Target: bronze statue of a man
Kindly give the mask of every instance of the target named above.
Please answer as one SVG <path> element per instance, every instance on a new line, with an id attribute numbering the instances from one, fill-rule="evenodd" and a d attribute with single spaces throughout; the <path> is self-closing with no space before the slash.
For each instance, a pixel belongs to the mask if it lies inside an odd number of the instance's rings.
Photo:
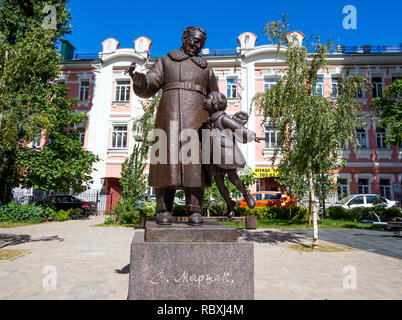
<path id="1" fill-rule="evenodd" d="M 203 103 L 207 95 L 213 91 L 219 91 L 213 70 L 209 68 L 206 61 L 198 55 L 202 49 L 206 40 L 206 32 L 200 27 L 187 27 L 184 32 L 182 38 L 183 45 L 180 49 L 169 52 L 167 56 L 158 59 L 146 75 L 135 72 L 132 67 L 129 72 L 133 81 L 134 91 L 137 96 L 144 98 L 150 98 L 162 89 L 162 95 L 156 115 L 155 128 L 165 130 L 167 137 L 167 163 L 150 164 L 149 186 L 155 187 L 157 207 L 157 224 L 162 225 L 169 225 L 172 221 L 172 211 L 176 190 L 181 189 L 185 190 L 186 204 L 186 209 L 190 225 L 199 225 L 203 223 L 202 215 L 204 190 L 209 184 L 207 176 L 203 171 L 201 146 L 199 140 L 199 160 L 192 163 L 183 163 L 179 154 L 171 156 L 172 152 L 181 153 L 181 148 L 186 142 L 180 140 L 180 134 L 183 130 L 190 129 L 197 131 L 208 118 L 208 113 L 203 107 Z M 177 126 L 171 126 L 171 122 L 175 122 Z M 177 128 L 175 132 L 170 132 L 172 128 Z M 169 159 L 180 159 L 173 162 Z"/>

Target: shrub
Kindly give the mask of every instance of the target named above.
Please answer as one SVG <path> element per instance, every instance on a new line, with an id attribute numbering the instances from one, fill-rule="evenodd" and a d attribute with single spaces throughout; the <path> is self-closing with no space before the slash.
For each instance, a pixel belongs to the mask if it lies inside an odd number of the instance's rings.
<path id="1" fill-rule="evenodd" d="M 0 222 L 24 222 L 39 223 L 51 220 L 53 220 L 54 217 L 52 209 L 48 209 L 36 204 L 21 205 L 13 203 L 9 203 L 0 207 Z"/>
<path id="2" fill-rule="evenodd" d="M 67 221 L 69 217 L 70 213 L 70 211 L 59 210 L 60 211 L 56 212 L 56 215 L 55 216 L 56 220 L 60 222 Z"/>
<path id="3" fill-rule="evenodd" d="M 150 217 L 156 216 L 156 204 L 155 202 L 151 202 L 144 205 L 140 210 L 140 214 L 141 216 Z"/>
<path id="4" fill-rule="evenodd" d="M 81 208 L 75 208 L 71 211 L 70 216 L 72 219 L 76 219 L 80 218 L 84 216 L 84 210 Z"/>
<path id="5" fill-rule="evenodd" d="M 260 219 L 270 220 L 273 219 L 280 219 L 291 220 L 293 219 L 298 220 L 307 218 L 308 214 L 308 209 L 304 207 L 257 207 L 253 209 L 246 207 L 244 208 L 236 207 L 236 215 L 241 216 L 256 216 Z"/>
<path id="6" fill-rule="evenodd" d="M 131 203 L 127 201 L 123 201 L 116 204 L 115 209 L 115 220 L 117 224 L 138 224 L 140 220 L 140 209 L 135 208 Z"/>
<path id="7" fill-rule="evenodd" d="M 348 215 L 348 210 L 342 207 L 330 207 L 326 212 L 327 215 L 330 219 L 341 220 L 347 219 Z"/>
<path id="8" fill-rule="evenodd" d="M 375 215 L 371 213 L 374 212 L 379 216 L 380 220 L 384 222 L 392 220 L 395 217 L 402 217 L 401 210 L 398 208 L 386 208 L 378 206 L 371 208 L 362 208 L 364 207 L 350 209 L 346 209 L 342 207 L 332 207 L 327 210 L 327 214 L 329 218 L 337 220 L 348 220 L 352 221 L 371 220 L 376 221 L 377 219 Z"/>

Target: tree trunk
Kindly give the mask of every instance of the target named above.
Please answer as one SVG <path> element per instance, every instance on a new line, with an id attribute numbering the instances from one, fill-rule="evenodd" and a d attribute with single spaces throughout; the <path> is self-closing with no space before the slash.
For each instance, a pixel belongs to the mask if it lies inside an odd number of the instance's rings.
<path id="1" fill-rule="evenodd" d="M 313 179 L 313 174 L 311 168 L 309 170 L 309 197 L 310 207 L 312 212 L 313 222 L 313 247 L 314 247 L 318 246 L 318 217 L 315 202 L 315 197 Z"/>
<path id="2" fill-rule="evenodd" d="M 322 203 L 323 207 L 322 214 L 322 219 L 324 220 L 325 219 L 326 209 L 325 202 L 325 198 L 324 198 Z"/>
<path id="3" fill-rule="evenodd" d="M 17 179 L 14 174 L 15 164 L 15 159 L 13 151 L 6 151 L 2 156 L 2 161 L 4 164 L 0 173 L 0 184 L 1 188 L 0 193 L 0 203 L 6 204 L 12 201 L 13 199 L 12 193 L 13 185 L 14 180 L 18 180 Z"/>

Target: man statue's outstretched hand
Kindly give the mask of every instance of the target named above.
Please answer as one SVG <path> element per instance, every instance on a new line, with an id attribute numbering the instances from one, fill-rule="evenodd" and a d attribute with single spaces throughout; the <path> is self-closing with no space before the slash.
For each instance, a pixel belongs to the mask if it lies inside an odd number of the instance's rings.
<path id="1" fill-rule="evenodd" d="M 139 87 L 144 87 L 146 84 L 146 80 L 145 75 L 137 72 L 135 72 L 136 66 L 136 62 L 133 62 L 129 68 L 125 71 L 125 74 L 129 74 L 129 75 L 133 81 L 134 86 Z"/>

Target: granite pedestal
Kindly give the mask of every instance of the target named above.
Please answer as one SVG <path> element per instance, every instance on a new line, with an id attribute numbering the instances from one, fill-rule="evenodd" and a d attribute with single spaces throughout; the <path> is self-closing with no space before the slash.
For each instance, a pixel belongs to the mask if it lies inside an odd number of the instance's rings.
<path id="1" fill-rule="evenodd" d="M 129 291 L 128 300 L 254 300 L 254 244 L 237 240 L 237 230 L 223 225 L 207 224 L 201 227 L 193 227 L 183 224 L 175 224 L 164 228 L 148 222 L 145 231 L 136 231 L 131 248 Z"/>

